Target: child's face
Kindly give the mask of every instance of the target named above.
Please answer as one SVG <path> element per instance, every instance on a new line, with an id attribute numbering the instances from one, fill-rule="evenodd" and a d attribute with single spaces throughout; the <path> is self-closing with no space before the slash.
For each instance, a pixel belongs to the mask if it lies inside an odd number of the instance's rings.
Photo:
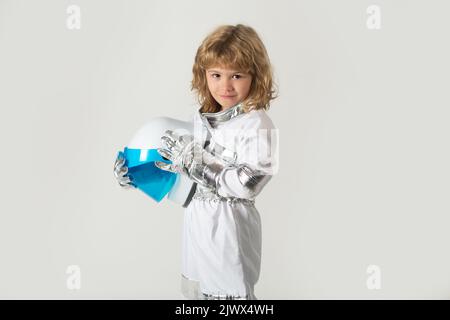
<path id="1" fill-rule="evenodd" d="M 225 69 L 217 67 L 213 67 L 206 70 L 206 75 L 208 87 L 209 90 L 214 99 L 222 106 L 222 111 L 236 105 L 246 99 L 249 93 L 252 81 L 252 75 L 230 69 Z"/>

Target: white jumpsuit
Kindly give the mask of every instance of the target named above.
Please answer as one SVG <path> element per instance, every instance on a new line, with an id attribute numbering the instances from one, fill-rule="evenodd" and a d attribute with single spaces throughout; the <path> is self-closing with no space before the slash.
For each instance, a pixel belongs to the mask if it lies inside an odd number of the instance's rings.
<path id="1" fill-rule="evenodd" d="M 254 286 L 259 278 L 261 257 L 261 221 L 259 213 L 254 204 L 254 199 L 275 172 L 277 164 L 278 140 L 277 132 L 272 121 L 264 110 L 252 110 L 245 113 L 241 105 L 216 113 L 201 114 L 198 110 L 194 116 L 194 138 L 205 146 L 205 149 L 224 161 L 228 165 L 220 173 L 215 191 L 199 184 L 191 202 L 185 209 L 184 216 L 182 247 L 182 293 L 188 299 L 255 299 Z M 247 169 L 264 175 L 264 179 L 259 188 L 249 188 L 238 173 L 238 165 L 245 165 Z"/>

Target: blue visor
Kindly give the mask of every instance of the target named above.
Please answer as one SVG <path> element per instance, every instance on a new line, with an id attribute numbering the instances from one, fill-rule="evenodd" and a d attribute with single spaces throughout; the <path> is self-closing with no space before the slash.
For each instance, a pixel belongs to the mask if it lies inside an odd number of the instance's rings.
<path id="1" fill-rule="evenodd" d="M 171 163 L 171 161 L 165 159 L 158 153 L 156 149 L 130 149 L 125 147 L 123 154 L 126 160 L 126 165 L 128 168 L 128 174 L 136 187 L 158 202 L 162 200 L 172 188 L 175 183 L 178 175 L 175 173 L 163 170 L 155 166 L 154 162 L 159 161 L 167 163 Z"/>

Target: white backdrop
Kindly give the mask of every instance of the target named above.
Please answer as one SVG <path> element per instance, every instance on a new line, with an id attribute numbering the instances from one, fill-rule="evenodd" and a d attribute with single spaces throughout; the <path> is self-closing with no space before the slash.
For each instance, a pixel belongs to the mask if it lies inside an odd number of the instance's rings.
<path id="1" fill-rule="evenodd" d="M 111 174 L 115 156 L 142 124 L 158 115 L 187 119 L 197 108 L 189 88 L 194 55 L 203 38 L 218 25 L 244 23 L 255 28 L 266 45 L 273 64 L 280 95 L 269 112 L 280 133 L 280 171 L 256 200 L 263 222 L 263 251 L 261 276 L 255 291 L 259 299 L 333 299 L 450 298 L 449 213 L 450 170 L 448 81 L 450 48 L 448 39 L 450 5 L 444 1 L 373 1 L 357 0 L 335 1 L 269 1 L 253 0 L 203 1 L 48 0 L 44 1 L 0 0 L 0 130 L 2 181 L 0 187 L 0 298 L 116 299 L 180 299 L 182 209 L 171 202 L 156 203 L 138 191 L 122 191 Z M 73 15 L 66 11 L 72 4 L 80 9 L 80 30 L 67 27 Z M 77 274 L 79 288 L 70 285 Z M 376 4 L 379 14 L 369 8 Z"/>

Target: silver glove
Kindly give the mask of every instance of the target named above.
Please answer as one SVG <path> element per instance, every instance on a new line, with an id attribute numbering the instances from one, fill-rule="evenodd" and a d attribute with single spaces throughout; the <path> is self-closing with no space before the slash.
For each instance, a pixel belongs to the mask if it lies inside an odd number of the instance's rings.
<path id="1" fill-rule="evenodd" d="M 136 188 L 136 187 L 131 178 L 129 177 L 128 172 L 128 168 L 126 165 L 126 160 L 124 156 L 123 152 L 119 152 L 114 165 L 114 175 L 120 186 L 126 189 L 132 188 Z"/>
<path id="2" fill-rule="evenodd" d="M 226 165 L 224 162 L 208 152 L 198 143 L 194 139 L 193 135 L 187 134 L 180 135 L 171 130 L 167 130 L 161 139 L 162 143 L 165 148 L 159 148 L 158 152 L 162 157 L 171 161 L 173 163 L 155 162 L 155 165 L 160 169 L 177 173 L 181 173 L 186 175 L 194 181 L 204 186 L 212 189 L 216 189 L 218 177 L 220 173 Z"/>

